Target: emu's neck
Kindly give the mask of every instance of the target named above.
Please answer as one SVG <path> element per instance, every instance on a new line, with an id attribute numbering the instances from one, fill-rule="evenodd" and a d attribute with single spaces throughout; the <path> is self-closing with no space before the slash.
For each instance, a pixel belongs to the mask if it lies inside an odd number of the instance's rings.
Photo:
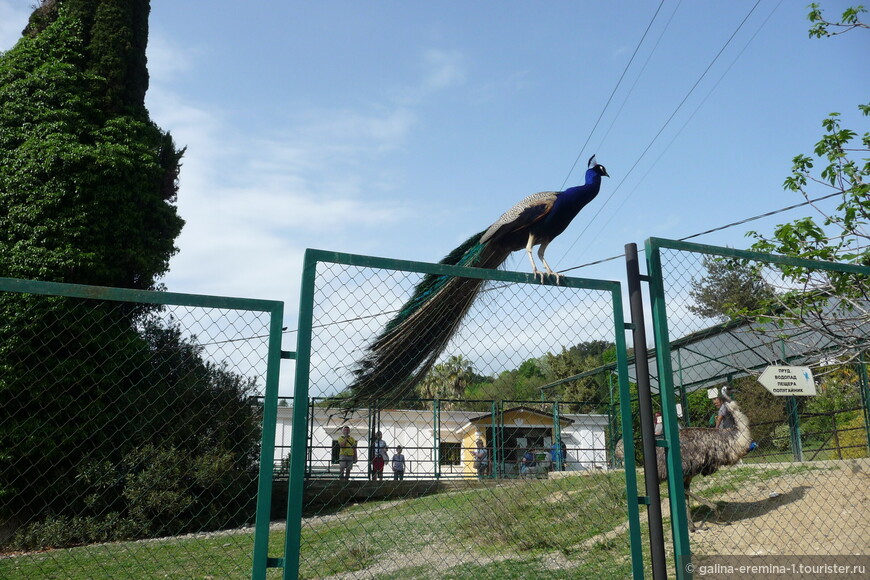
<path id="1" fill-rule="evenodd" d="M 733 442 L 734 448 L 740 450 L 741 457 L 747 452 L 751 441 L 751 436 L 748 418 L 741 411 L 738 404 L 732 400 L 724 402 L 734 419 L 736 428 L 734 429 L 735 437 Z"/>

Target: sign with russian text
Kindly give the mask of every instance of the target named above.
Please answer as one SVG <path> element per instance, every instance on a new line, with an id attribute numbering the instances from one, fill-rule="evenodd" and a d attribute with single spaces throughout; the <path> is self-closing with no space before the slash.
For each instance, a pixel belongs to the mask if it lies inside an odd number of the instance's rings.
<path id="1" fill-rule="evenodd" d="M 813 396 L 817 394 L 812 372 L 809 367 L 771 365 L 766 368 L 758 379 L 761 384 L 771 393 L 776 396 Z"/>

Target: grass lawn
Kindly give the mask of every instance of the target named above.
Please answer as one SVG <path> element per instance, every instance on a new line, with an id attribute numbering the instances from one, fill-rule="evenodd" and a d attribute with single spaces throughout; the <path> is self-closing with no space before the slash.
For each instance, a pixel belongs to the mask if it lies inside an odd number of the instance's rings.
<path id="1" fill-rule="evenodd" d="M 471 486 L 424 497 L 365 502 L 347 506 L 336 512 L 303 520 L 299 571 L 302 578 L 322 578 L 356 571 L 361 577 L 385 579 L 544 578 L 630 578 L 632 570 L 623 473 L 611 472 L 561 478 L 506 482 L 492 487 Z M 176 538 L 86 546 L 4 558 L 0 558 L 0 579 L 108 580 L 122 578 L 243 579 L 251 577 L 253 530 L 248 529 Z M 808 464 L 786 464 L 775 466 L 740 465 L 697 480 L 692 490 L 713 499 L 737 490 L 753 488 L 768 479 L 831 467 Z M 281 558 L 285 536 L 283 528 L 270 532 L 269 556 Z M 641 531 L 647 577 L 649 573 L 647 526 L 643 520 Z M 267 578 L 281 578 L 281 569 L 270 569 Z M 668 562 L 672 562 L 672 549 L 668 543 Z M 665 534 L 668 539 L 671 531 L 666 521 Z"/>

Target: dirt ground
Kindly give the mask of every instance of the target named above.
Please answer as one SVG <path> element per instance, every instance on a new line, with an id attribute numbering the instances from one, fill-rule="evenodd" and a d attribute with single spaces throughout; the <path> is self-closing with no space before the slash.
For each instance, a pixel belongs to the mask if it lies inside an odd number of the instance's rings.
<path id="1" fill-rule="evenodd" d="M 705 508 L 693 504 L 694 520 L 699 529 L 689 535 L 692 555 L 719 556 L 801 555 L 870 555 L 870 459 L 855 460 L 819 462 L 807 464 L 752 465 L 787 473 L 755 478 L 738 483 L 736 491 L 712 494 L 720 508 L 720 521 L 715 521 Z M 418 553 L 404 555 L 401 566 L 395 566 L 395 559 L 386 558 L 373 567 L 366 570 L 334 576 L 330 580 L 378 577 L 396 572 L 399 568 L 416 563 L 430 565 L 434 562 L 452 566 L 465 561 L 479 563 L 506 558 L 482 557 L 478 554 L 438 554 L 435 545 Z M 570 569 L 577 565 L 558 552 L 542 557 L 542 564 L 549 569 Z M 587 540 L 582 547 L 589 548 L 596 543 L 610 540 L 627 530 L 627 522 L 615 529 Z M 706 485 L 716 484 L 722 480 L 699 478 L 693 485 L 693 491 L 702 491 Z M 663 504 L 663 516 L 669 517 L 666 500 Z M 642 527 L 646 527 L 646 519 L 642 513 Z M 435 566 L 432 572 L 437 576 L 439 566 Z M 670 545 L 670 532 L 666 530 L 666 537 Z"/>
<path id="2" fill-rule="evenodd" d="M 808 469 L 743 484 L 737 491 L 716 496 L 724 524 L 709 522 L 700 530 L 691 534 L 690 543 L 693 554 L 718 555 L 766 555 L 770 554 L 799 555 L 853 555 L 870 553 L 870 459 L 813 462 Z M 696 525 L 703 514 L 703 508 L 696 511 Z M 793 463 L 771 467 L 794 468 Z"/>

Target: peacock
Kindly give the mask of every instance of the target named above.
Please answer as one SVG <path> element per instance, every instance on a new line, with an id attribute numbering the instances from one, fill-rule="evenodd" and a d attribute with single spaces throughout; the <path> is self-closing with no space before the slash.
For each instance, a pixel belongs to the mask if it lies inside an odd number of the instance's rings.
<path id="1" fill-rule="evenodd" d="M 428 372 L 459 327 L 484 285 L 485 280 L 442 275 L 426 275 L 416 287 L 411 297 L 369 346 L 354 373 L 355 377 L 342 404 L 348 410 L 376 405 L 382 407 L 408 396 Z M 488 228 L 472 236 L 442 259 L 440 264 L 493 269 L 500 267 L 512 252 L 525 248 L 532 266 L 533 275 L 544 283 L 546 274 L 554 277 L 557 284 L 560 276 L 551 269 L 544 256 L 547 246 L 564 231 L 577 214 L 598 195 L 602 176 L 609 176 L 604 166 L 597 163 L 594 154 L 589 160 L 584 184 L 560 192 L 548 191 L 530 195 L 506 212 Z M 544 272 L 539 271 L 532 255 L 532 248 L 537 245 Z"/>

